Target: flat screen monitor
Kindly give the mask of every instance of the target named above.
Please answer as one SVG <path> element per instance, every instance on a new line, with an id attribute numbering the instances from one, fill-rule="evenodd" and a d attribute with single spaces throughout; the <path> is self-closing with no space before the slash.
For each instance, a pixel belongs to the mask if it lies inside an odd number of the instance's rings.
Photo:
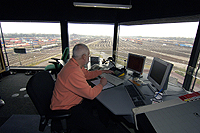
<path id="1" fill-rule="evenodd" d="M 128 55 L 128 59 L 126 69 L 131 70 L 129 71 L 133 71 L 133 76 L 136 77 L 140 77 L 138 76 L 142 75 L 143 71 L 146 58 L 146 56 L 138 55 L 130 53 Z"/>
<path id="2" fill-rule="evenodd" d="M 157 90 L 162 92 L 167 89 L 168 85 L 169 77 L 173 66 L 174 65 L 170 63 L 158 58 L 154 57 L 153 61 L 152 62 L 150 70 L 148 74 L 147 78 Z"/>
<path id="3" fill-rule="evenodd" d="M 97 57 L 91 56 L 90 58 L 91 66 L 95 65 L 93 64 L 98 64 L 99 66 L 99 57 Z"/>

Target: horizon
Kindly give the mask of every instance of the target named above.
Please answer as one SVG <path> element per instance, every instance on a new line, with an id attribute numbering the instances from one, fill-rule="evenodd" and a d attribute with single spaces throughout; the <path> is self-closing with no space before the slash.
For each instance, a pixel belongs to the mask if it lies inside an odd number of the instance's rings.
<path id="1" fill-rule="evenodd" d="M 167 23 L 155 24 L 135 25 L 129 26 L 125 25 L 121 25 L 119 26 L 120 30 L 119 35 L 122 36 L 132 36 L 153 37 L 180 37 L 193 38 L 196 36 L 196 32 L 198 27 L 198 22 L 183 22 L 181 23 Z M 60 23 L 51 23 L 37 22 L 39 23 L 31 22 L 1 22 L 1 24 L 2 30 L 4 34 L 8 33 L 9 34 L 15 33 L 19 34 L 23 33 L 28 34 L 61 34 L 60 27 Z M 114 33 L 114 25 L 112 24 L 93 24 L 69 23 L 68 26 L 69 35 L 74 34 L 87 35 L 106 36 L 110 36 L 112 37 Z"/>
<path id="2" fill-rule="evenodd" d="M 122 37 L 136 37 L 141 38 L 139 37 L 144 38 L 195 38 L 193 37 L 153 37 L 149 36 L 151 37 L 147 36 L 132 36 L 129 35 L 125 36 L 119 36 Z M 5 34 L 38 34 L 41 35 L 39 34 L 44 34 L 46 33 L 2 33 Z M 61 35 L 59 34 L 48 33 L 48 34 L 45 35 Z M 75 35 L 79 35 L 86 36 L 86 35 L 78 34 Z M 103 35 L 95 35 L 98 36 L 103 36 Z M 73 33 L 69 35 L 75 34 L 76 33 Z M 95 36 L 93 35 L 88 35 L 89 36 Z M 105 36 L 107 35 L 104 35 L 104 37 Z"/>

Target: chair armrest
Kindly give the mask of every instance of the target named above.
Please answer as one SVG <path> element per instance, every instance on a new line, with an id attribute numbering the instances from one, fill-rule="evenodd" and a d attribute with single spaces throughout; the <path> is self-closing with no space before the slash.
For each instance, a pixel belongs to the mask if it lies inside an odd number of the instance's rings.
<path id="1" fill-rule="evenodd" d="M 62 60 L 58 60 L 58 61 L 63 67 L 65 64 L 66 63 Z"/>
<path id="2" fill-rule="evenodd" d="M 58 70 L 58 66 L 56 66 L 60 63 L 58 62 L 49 61 L 49 63 L 55 64 L 54 65 L 56 70 Z"/>
<path id="3" fill-rule="evenodd" d="M 55 65 L 55 64 L 59 64 L 59 62 L 51 61 L 48 62 L 51 63 Z"/>
<path id="4" fill-rule="evenodd" d="M 71 112 L 68 110 L 51 110 L 48 114 L 49 117 L 53 119 L 58 118 L 63 118 L 71 116 Z"/>
<path id="5" fill-rule="evenodd" d="M 50 58 L 57 61 L 61 59 L 55 58 Z"/>

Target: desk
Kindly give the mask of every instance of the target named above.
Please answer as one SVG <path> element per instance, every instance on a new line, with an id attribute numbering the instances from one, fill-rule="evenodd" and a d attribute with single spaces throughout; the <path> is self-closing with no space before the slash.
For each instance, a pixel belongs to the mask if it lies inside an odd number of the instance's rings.
<path id="1" fill-rule="evenodd" d="M 113 87 L 113 88 L 102 91 L 97 97 L 97 101 L 98 100 L 115 115 L 123 115 L 126 120 L 131 123 L 134 123 L 134 119 L 132 109 L 136 107 L 135 106 L 129 96 L 127 92 L 124 88 L 124 85 L 120 85 L 120 86 Z M 186 94 L 186 92 L 181 88 L 177 86 L 174 86 L 168 85 L 168 89 L 167 92 L 168 96 L 163 96 L 163 101 L 165 101 L 173 99 L 178 98 L 178 96 Z M 151 103 L 150 99 L 152 98 L 154 94 L 151 90 L 147 85 L 143 86 L 138 86 L 138 89 L 144 94 L 145 94 L 146 99 L 145 100 L 146 104 L 151 104 Z M 147 80 L 147 74 L 143 74 L 143 78 L 141 78 L 142 81 Z M 132 83 L 126 80 L 125 83 L 126 84 L 130 84 Z"/>
<path id="2" fill-rule="evenodd" d="M 161 133 L 170 133 L 168 132 L 177 133 L 179 132 L 184 133 L 199 133 L 200 131 L 200 113 L 199 115 L 200 109 L 200 100 L 196 100 L 198 101 L 184 102 L 173 106 L 173 105 L 169 103 L 169 106 L 164 108 L 157 109 L 153 111 L 148 111 L 144 113 L 137 115 L 137 118 L 139 129 L 141 129 L 143 133 L 144 132 L 149 133 L 149 132 L 154 133 L 154 132 Z"/>

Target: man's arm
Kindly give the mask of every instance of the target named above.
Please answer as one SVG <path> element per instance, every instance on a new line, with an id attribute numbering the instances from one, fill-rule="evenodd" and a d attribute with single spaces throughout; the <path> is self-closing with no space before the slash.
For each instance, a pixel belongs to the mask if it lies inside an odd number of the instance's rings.
<path id="1" fill-rule="evenodd" d="M 101 83 L 97 85 L 92 88 L 87 82 L 86 79 L 83 74 L 81 74 L 77 72 L 76 72 L 71 75 L 70 76 L 67 81 L 68 83 L 68 87 L 70 90 L 71 91 L 76 94 L 82 97 L 90 99 L 93 99 L 102 91 L 103 87 L 103 86 L 107 81 L 106 79 L 101 82 Z"/>
<path id="2" fill-rule="evenodd" d="M 115 73 L 111 70 L 100 70 L 90 71 L 86 70 L 88 69 L 82 68 L 83 73 L 84 73 L 87 80 L 89 80 L 95 78 L 103 73 Z"/>
<path id="3" fill-rule="evenodd" d="M 101 70 L 103 74 L 104 73 L 115 73 L 111 70 Z"/>

